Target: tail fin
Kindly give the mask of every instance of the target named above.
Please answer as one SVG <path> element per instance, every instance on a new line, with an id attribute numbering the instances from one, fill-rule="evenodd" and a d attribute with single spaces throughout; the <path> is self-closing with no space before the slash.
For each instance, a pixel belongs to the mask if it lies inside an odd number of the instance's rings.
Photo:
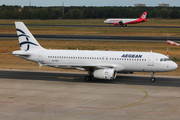
<path id="1" fill-rule="evenodd" d="M 140 17 L 140 19 L 146 19 L 147 11 L 145 11 Z"/>
<path id="2" fill-rule="evenodd" d="M 28 29 L 23 22 L 15 22 L 15 24 L 17 32 L 18 37 L 21 50 L 23 50 L 27 51 L 31 49 L 43 49 L 31 33 Z"/>

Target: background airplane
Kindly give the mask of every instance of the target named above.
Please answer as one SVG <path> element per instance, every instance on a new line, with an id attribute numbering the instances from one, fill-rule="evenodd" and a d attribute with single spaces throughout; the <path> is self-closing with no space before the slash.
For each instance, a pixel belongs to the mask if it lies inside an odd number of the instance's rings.
<path id="1" fill-rule="evenodd" d="M 133 19 L 128 19 L 114 18 L 110 18 L 105 20 L 104 23 L 110 24 L 114 24 L 116 26 L 121 25 L 122 26 L 126 25 L 124 26 L 127 26 L 127 24 L 134 24 L 144 22 L 148 21 L 147 20 L 146 18 L 147 12 L 146 10 L 140 17 L 141 18 Z"/>
<path id="2" fill-rule="evenodd" d="M 58 50 L 46 49 L 42 47 L 41 46 L 34 37 L 24 24 L 25 23 L 19 22 L 15 22 L 18 37 L 21 50 L 17 50 L 12 52 L 12 54 L 18 57 L 38 63 L 40 67 L 43 65 L 49 66 L 57 68 L 74 69 L 88 71 L 88 75 L 83 78 L 87 81 L 91 80 L 93 78 L 106 79 L 108 80 L 115 79 L 118 72 L 130 73 L 135 72 L 151 72 L 151 81 L 153 82 L 155 81 L 154 74 L 156 72 L 165 72 L 174 70 L 178 67 L 176 63 L 172 61 L 166 56 L 162 54 L 150 52 L 145 52 L 111 51 L 103 51 L 81 50 Z"/>

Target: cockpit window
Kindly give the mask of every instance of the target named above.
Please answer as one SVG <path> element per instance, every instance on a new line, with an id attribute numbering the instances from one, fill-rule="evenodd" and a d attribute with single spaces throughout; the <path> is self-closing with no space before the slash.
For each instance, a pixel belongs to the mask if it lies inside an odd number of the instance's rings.
<path id="1" fill-rule="evenodd" d="M 161 62 L 166 61 L 172 61 L 168 58 L 161 58 L 160 60 Z"/>

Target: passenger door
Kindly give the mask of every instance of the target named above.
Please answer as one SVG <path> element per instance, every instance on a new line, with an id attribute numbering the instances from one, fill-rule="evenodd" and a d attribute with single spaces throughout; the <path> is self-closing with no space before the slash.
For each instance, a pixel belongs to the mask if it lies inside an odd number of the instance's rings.
<path id="1" fill-rule="evenodd" d="M 148 66 L 154 66 L 154 55 L 152 54 L 150 54 L 148 58 Z"/>

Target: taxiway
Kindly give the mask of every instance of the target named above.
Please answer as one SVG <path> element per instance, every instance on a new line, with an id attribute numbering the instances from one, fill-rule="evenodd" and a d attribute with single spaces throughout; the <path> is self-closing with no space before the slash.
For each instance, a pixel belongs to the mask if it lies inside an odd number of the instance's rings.
<path id="1" fill-rule="evenodd" d="M 129 120 L 145 120 L 153 120 L 151 119 L 162 120 L 169 119 L 178 120 L 180 116 L 180 77 L 157 76 L 157 81 L 153 83 L 150 80 L 150 76 L 130 75 L 126 75 L 118 74 L 117 79 L 112 81 L 102 80 L 93 80 L 89 82 L 85 82 L 83 78 L 86 74 L 82 73 L 50 72 L 41 71 L 11 70 L 0 70 L 0 118 L 4 120 L 10 120 L 8 119 L 18 120 L 22 119 L 31 120 L 64 120 L 71 119 L 76 120 L 93 119 L 120 120 L 118 119 Z"/>

